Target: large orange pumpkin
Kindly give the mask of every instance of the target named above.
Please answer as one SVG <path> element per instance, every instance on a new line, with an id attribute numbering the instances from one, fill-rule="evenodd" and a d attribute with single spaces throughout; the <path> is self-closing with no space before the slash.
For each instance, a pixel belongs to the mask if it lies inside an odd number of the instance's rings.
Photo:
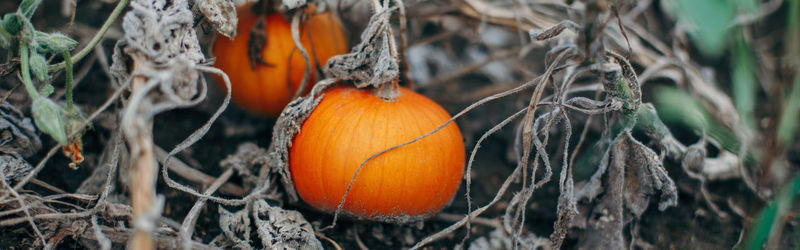
<path id="1" fill-rule="evenodd" d="M 337 87 L 325 91 L 322 100 L 305 121 L 291 144 L 289 161 L 291 173 L 298 194 L 305 202 L 318 209 L 329 212 L 334 211 L 339 204 L 358 166 L 373 154 L 416 138 L 433 130 L 451 118 L 447 112 L 432 100 L 401 87 L 396 101 L 387 102 L 366 90 L 349 87 Z M 368 161 L 357 174 L 343 208 L 346 213 L 362 218 L 386 221 L 395 221 L 405 218 L 418 218 L 430 216 L 442 209 L 453 197 L 461 182 L 465 157 L 464 146 L 461 134 L 455 123 L 451 123 L 442 129 L 418 141 L 385 153 Z"/>
<path id="2" fill-rule="evenodd" d="M 239 33 L 231 40 L 219 34 L 214 49 L 214 54 L 216 58 L 215 66 L 227 73 L 232 85 L 232 95 L 234 102 L 244 109 L 253 113 L 265 116 L 277 116 L 293 96 L 300 84 L 306 68 L 305 62 L 300 52 L 295 47 L 291 34 L 291 24 L 279 13 L 267 15 L 265 28 L 267 41 L 261 53 L 262 59 L 269 65 L 259 64 L 253 71 L 248 55 L 248 42 L 250 38 L 250 29 L 256 24 L 258 17 L 248 5 L 237 10 L 239 20 L 237 28 Z M 315 81 L 316 64 L 324 65 L 331 56 L 347 53 L 347 42 L 340 23 L 331 13 L 326 12 L 319 14 L 314 14 L 300 25 L 301 43 L 310 56 L 311 74 L 306 90 L 310 89 Z M 308 13 L 314 13 L 313 6 Z M 220 78 L 217 83 L 222 83 Z"/>

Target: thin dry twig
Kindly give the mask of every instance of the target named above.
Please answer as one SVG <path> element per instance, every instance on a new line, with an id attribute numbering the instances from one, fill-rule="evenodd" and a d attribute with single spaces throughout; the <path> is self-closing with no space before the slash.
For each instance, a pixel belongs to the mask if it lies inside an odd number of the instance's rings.
<path id="1" fill-rule="evenodd" d="M 310 74 L 312 70 L 309 54 L 308 53 L 302 44 L 300 40 L 299 29 L 299 24 L 304 13 L 304 11 L 297 11 L 293 16 L 291 20 L 291 33 L 292 37 L 295 47 L 301 54 L 304 60 L 305 66 L 303 76 L 301 80 L 300 84 L 298 88 L 293 95 L 292 99 L 295 99 L 304 93 L 305 90 L 310 79 Z M 289 78 L 287 78 L 287 84 L 289 84 L 288 81 Z M 288 71 L 287 74 L 291 74 Z M 291 89 L 290 87 L 286 89 Z"/>
<path id="2" fill-rule="evenodd" d="M 53 246 L 50 246 L 42 233 L 39 229 L 32 216 L 28 206 L 24 201 L 17 191 L 12 188 L 11 187 L 6 180 L 5 176 L 1 176 L 0 181 L 3 185 L 5 190 L 7 188 L 12 195 L 16 199 L 23 211 L 25 215 L 25 219 L 31 226 L 37 236 L 42 243 L 45 249 L 49 249 Z"/>
<path id="3" fill-rule="evenodd" d="M 227 75 L 220 70 L 215 68 L 198 65 L 194 67 L 199 70 L 219 75 L 223 78 L 227 91 L 226 96 L 222 103 L 217 110 L 205 124 L 193 132 L 189 137 L 179 144 L 166 155 L 164 161 L 166 165 L 169 165 L 170 161 L 175 154 L 184 150 L 199 140 L 210 128 L 213 123 L 222 113 L 230 102 L 231 94 L 231 88 L 230 81 Z M 200 193 L 189 187 L 176 182 L 170 178 L 166 168 L 162 168 L 162 175 L 166 183 L 173 188 L 190 194 L 199 198 L 204 198 L 216 202 L 228 205 L 242 205 L 247 203 L 262 195 L 270 186 L 265 185 L 258 188 L 241 199 L 226 199 Z"/>
<path id="4" fill-rule="evenodd" d="M 110 239 L 107 238 L 100 227 L 96 216 L 92 216 L 91 219 L 92 224 L 92 228 L 94 232 L 94 235 L 96 239 L 100 245 L 100 249 L 104 250 L 108 250 L 111 249 L 112 245 Z"/>
<path id="5" fill-rule="evenodd" d="M 180 229 L 180 233 L 183 243 L 183 249 L 191 249 L 192 245 L 191 237 L 194 231 L 195 224 L 199 215 L 205 204 L 207 200 L 206 198 L 200 198 L 193 206 L 190 210 L 185 217 Z M 234 171 L 234 168 L 229 168 L 224 172 L 205 190 L 204 195 L 211 195 L 225 183 L 232 175 Z"/>
<path id="6" fill-rule="evenodd" d="M 337 242 L 322 234 L 318 232 L 315 232 L 315 236 L 324 240 L 330 243 L 334 246 L 334 248 L 338 250 L 342 250 L 343 249 Z"/>
<path id="7" fill-rule="evenodd" d="M 212 185 L 217 179 L 202 172 L 189 166 L 185 163 L 177 159 L 172 159 L 169 165 L 164 165 L 170 170 L 174 172 L 183 178 L 193 182 L 196 182 L 204 186 Z M 223 193 L 235 196 L 242 196 L 246 194 L 243 188 L 237 185 L 230 183 L 225 183 L 219 188 L 220 193 Z M 164 160 L 169 153 L 160 147 L 156 146 L 154 147 L 156 156 L 161 164 L 164 164 Z"/>

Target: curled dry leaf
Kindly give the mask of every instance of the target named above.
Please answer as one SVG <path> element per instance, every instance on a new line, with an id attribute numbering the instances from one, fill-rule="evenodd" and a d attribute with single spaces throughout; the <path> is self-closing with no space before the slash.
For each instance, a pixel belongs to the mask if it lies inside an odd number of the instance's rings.
<path id="1" fill-rule="evenodd" d="M 398 79 L 399 71 L 399 66 L 396 59 L 392 56 L 390 39 L 395 39 L 390 36 L 388 31 L 390 27 L 389 18 L 391 15 L 390 8 L 383 11 L 379 12 L 372 16 L 368 25 L 361 36 L 361 42 L 352 49 L 348 54 L 331 57 L 328 61 L 325 70 L 327 74 L 338 79 L 347 80 L 355 80 L 356 87 L 361 88 L 369 86 L 378 87 L 384 83 L 393 81 Z"/>
<path id="2" fill-rule="evenodd" d="M 289 151 L 293 138 L 300 130 L 303 123 L 321 100 L 323 91 L 334 83 L 335 79 L 327 79 L 317 83 L 308 96 L 298 98 L 289 103 L 278 118 L 273 128 L 273 137 L 270 145 L 268 149 L 268 161 L 261 170 L 259 174 L 260 185 L 267 185 L 269 174 L 274 173 L 279 174 L 282 183 L 290 202 L 296 202 L 299 200 L 291 176 L 290 170 L 288 165 L 289 161 Z"/>
<path id="3" fill-rule="evenodd" d="M 306 0 L 282 0 L 282 3 L 281 8 L 286 9 L 294 9 L 307 4 L 308 1 Z"/>
<path id="4" fill-rule="evenodd" d="M 40 139 L 36 133 L 33 123 L 30 118 L 26 118 L 16 107 L 4 101 L 0 106 L 0 152 L 8 154 L 18 154 L 24 157 L 29 157 L 38 151 L 42 147 Z"/>
<path id="5" fill-rule="evenodd" d="M 251 142 L 246 142 L 239 145 L 237 149 L 236 153 L 228 156 L 220 162 L 220 166 L 225 169 L 233 167 L 242 179 L 246 187 L 256 186 L 258 182 L 255 175 L 252 170 L 256 166 L 264 166 L 268 161 L 268 155 L 266 150 L 257 146 L 257 145 Z"/>
<path id="6" fill-rule="evenodd" d="M 248 31 L 249 35 L 247 42 L 247 56 L 249 60 L 250 66 L 251 71 L 255 71 L 258 65 L 274 67 L 274 65 L 267 63 L 263 57 L 262 52 L 267 43 L 268 37 L 267 39 L 266 23 L 265 25 L 266 19 L 256 16 L 256 21 Z M 226 43 L 224 40 L 219 44 Z M 227 54 L 220 54 L 220 56 L 224 56 Z M 243 21 L 242 26 L 245 26 Z M 226 44 L 225 47 L 229 47 Z"/>
<path id="7" fill-rule="evenodd" d="M 231 240 L 235 246 L 240 249 L 252 249 L 251 246 L 252 243 L 250 237 L 251 232 L 250 225 L 250 220 L 247 209 L 243 209 L 234 213 L 229 212 L 221 206 L 219 206 L 218 210 L 220 214 L 219 223 L 220 227 L 227 239 Z"/>
<path id="8" fill-rule="evenodd" d="M 257 229 L 258 234 L 262 241 L 263 246 L 268 249 L 323 249 L 320 241 L 316 238 L 312 227 L 299 212 L 291 210 L 285 210 L 279 207 L 270 206 L 263 200 L 257 200 L 253 206 L 253 216 Z"/>
<path id="9" fill-rule="evenodd" d="M 614 160 L 617 164 L 622 160 L 627 168 L 625 178 L 626 183 L 625 192 L 626 207 L 638 218 L 642 215 L 649 205 L 650 197 L 660 193 L 659 210 L 663 211 L 668 207 L 677 205 L 677 191 L 674 183 L 667 173 L 658 155 L 652 150 L 633 138 L 629 133 L 625 133 L 621 141 L 616 142 L 613 154 L 615 154 Z M 625 158 L 617 158 L 619 154 L 623 154 Z"/>
<path id="10" fill-rule="evenodd" d="M 131 3 L 132 11 L 125 15 L 122 27 L 125 32 L 124 38 L 119 40 L 115 48 L 111 72 L 118 85 L 127 81 L 133 69 L 133 61 L 140 65 L 136 69 L 152 76 L 157 75 L 153 71 L 166 69 L 173 72 L 162 72 L 159 77 L 169 79 L 165 82 L 175 82 L 174 86 L 183 86 L 187 83 L 195 83 L 198 78 L 197 73 L 192 67 L 204 60 L 193 26 L 193 16 L 187 5 L 187 1 L 174 1 L 168 5 L 164 2 L 135 1 Z M 169 91 L 175 93 L 180 93 L 184 91 Z"/>
<path id="11" fill-rule="evenodd" d="M 641 103 L 641 86 L 633 69 L 628 60 L 613 52 L 607 50 L 606 54 L 612 63 L 602 65 L 604 78 L 602 80 L 605 92 L 611 98 L 610 103 L 611 106 L 618 106 L 627 113 L 635 112 Z"/>
<path id="12" fill-rule="evenodd" d="M 23 159 L 17 156 L 9 154 L 4 155 L 0 155 L 0 174 L 2 174 L 1 178 L 7 183 L 11 184 L 12 182 L 17 181 L 21 179 L 27 175 L 32 169 L 31 165 Z M 5 193 L 5 191 L 0 191 L 0 193 Z"/>
<path id="13" fill-rule="evenodd" d="M 195 5 L 208 21 L 212 23 L 217 32 L 229 38 L 233 38 L 236 34 L 237 30 L 236 29 L 238 21 L 235 4 L 230 0 L 195 0 L 196 5 Z"/>
<path id="14" fill-rule="evenodd" d="M 594 186 L 590 181 L 578 195 L 586 194 L 590 201 L 595 195 L 603 194 L 589 214 L 587 234 L 579 244 L 582 248 L 603 249 L 622 249 L 626 246 L 623 230 L 628 223 L 633 219 L 632 215 L 638 218 L 642 215 L 649 205 L 650 197 L 660 193 L 659 210 L 663 211 L 670 206 L 677 206 L 677 192 L 675 184 L 669 177 L 656 153 L 633 138 L 629 132 L 624 131 L 614 140 L 605 155 L 597 172 L 592 176 L 592 180 L 602 180 L 602 184 L 606 186 L 604 191 L 593 191 L 589 193 L 586 189 L 603 188 L 599 185 Z"/>
<path id="15" fill-rule="evenodd" d="M 224 168 L 233 168 L 237 170 L 240 175 L 252 175 L 251 170 L 251 166 L 256 165 L 262 165 L 266 163 L 266 151 L 262 148 L 258 147 L 255 143 L 250 142 L 246 142 L 239 145 L 235 154 L 230 155 L 220 162 L 220 165 Z"/>

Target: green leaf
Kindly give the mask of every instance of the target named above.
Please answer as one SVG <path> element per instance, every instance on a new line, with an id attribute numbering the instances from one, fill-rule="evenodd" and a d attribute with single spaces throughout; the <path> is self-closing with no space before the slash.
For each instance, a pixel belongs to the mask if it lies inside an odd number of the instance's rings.
<path id="1" fill-rule="evenodd" d="M 765 243 L 769 242 L 773 242 L 779 238 L 785 222 L 783 221 L 784 217 L 789 210 L 800 193 L 800 175 L 796 176 L 780 190 L 780 191 L 758 214 L 748 230 L 747 237 L 744 244 L 740 249 L 762 249 Z"/>
<path id="2" fill-rule="evenodd" d="M 731 79 L 732 78 L 733 96 L 736 107 L 745 127 L 749 129 L 755 129 L 755 124 L 754 111 L 756 104 L 757 93 L 758 91 L 755 74 L 755 64 L 756 59 L 753 55 L 751 48 L 742 37 L 738 37 L 734 43 Z"/>
<path id="3" fill-rule="evenodd" d="M 45 97 L 51 95 L 53 92 L 54 94 L 54 88 L 52 84 L 47 83 L 40 87 L 39 91 L 38 91 L 41 96 Z"/>
<path id="4" fill-rule="evenodd" d="M 785 39 L 785 43 L 787 54 L 783 57 L 790 62 L 788 63 L 796 66 L 794 84 L 788 92 L 790 93 L 784 100 L 784 109 L 780 117 L 777 132 L 777 136 L 779 143 L 783 146 L 787 146 L 792 144 L 796 132 L 800 121 L 800 95 L 800 0 L 789 1 L 787 12 L 787 19 Z"/>
<path id="5" fill-rule="evenodd" d="M 35 98 L 32 104 L 32 112 L 36 126 L 43 132 L 51 136 L 61 145 L 66 145 L 67 141 L 67 136 L 65 131 L 63 117 L 62 119 L 63 108 L 48 98 L 42 97 L 38 98 Z"/>
<path id="6" fill-rule="evenodd" d="M 78 44 L 78 42 L 64 35 L 59 33 L 55 33 L 49 34 L 41 32 L 37 32 L 36 39 L 35 39 L 37 43 L 41 44 L 43 48 L 51 52 L 55 53 L 59 53 L 65 51 L 70 51 L 76 48 Z"/>
<path id="7" fill-rule="evenodd" d="M 799 66 L 795 74 L 795 80 L 789 95 L 785 100 L 787 100 L 778 125 L 777 134 L 778 139 L 781 145 L 786 146 L 791 145 L 798 127 L 798 123 L 800 123 L 800 68 Z"/>
<path id="8" fill-rule="evenodd" d="M 22 19 L 21 21 L 23 27 L 21 31 L 21 42 L 23 42 L 31 45 L 31 47 L 38 47 L 38 45 L 35 40 L 36 36 L 36 31 L 32 23 L 31 23 L 26 19 Z"/>
<path id="9" fill-rule="evenodd" d="M 698 131 L 704 132 L 719 142 L 724 149 L 731 152 L 738 153 L 740 144 L 732 131 L 728 129 L 712 119 L 708 111 L 692 96 L 680 90 L 673 88 L 662 87 L 657 89 L 655 98 L 659 115 L 664 122 L 675 122 L 682 123 Z"/>
<path id="10" fill-rule="evenodd" d="M 46 58 L 38 53 L 37 53 L 35 49 L 31 48 L 30 50 L 31 54 L 30 53 L 29 63 L 30 69 L 38 81 L 43 82 L 48 82 L 49 77 L 48 72 Z"/>
<path id="11" fill-rule="evenodd" d="M 640 106 L 640 108 L 637 113 L 637 122 L 636 126 L 640 128 L 654 132 L 661 138 L 670 137 L 672 136 L 668 128 L 663 122 L 658 115 L 658 111 L 651 105 L 644 104 Z"/>
<path id="12" fill-rule="evenodd" d="M 732 22 L 735 14 L 735 6 L 729 2 L 724 0 L 705 0 L 701 1 L 689 0 L 675 0 L 676 6 L 671 11 L 680 21 L 690 28 L 689 33 L 693 40 L 704 54 L 711 56 L 718 56 L 724 51 L 729 24 Z"/>
<path id="13" fill-rule="evenodd" d="M 15 35 L 18 34 L 22 27 L 22 24 L 20 16 L 16 13 L 8 13 L 6 14 L 5 14 L 2 20 L 2 25 L 6 31 L 10 33 L 11 35 Z"/>
<path id="14" fill-rule="evenodd" d="M 784 45 L 786 48 L 787 54 L 784 59 L 790 60 L 790 63 L 794 63 L 796 65 L 800 65 L 800 43 L 800 1 L 795 0 L 793 1 L 789 1 L 787 9 L 787 21 L 785 31 L 785 38 Z"/>
<path id="15" fill-rule="evenodd" d="M 22 1 L 19 6 L 19 11 L 24 15 L 29 18 L 30 18 L 35 11 L 38 7 L 42 0 L 22 0 Z"/>

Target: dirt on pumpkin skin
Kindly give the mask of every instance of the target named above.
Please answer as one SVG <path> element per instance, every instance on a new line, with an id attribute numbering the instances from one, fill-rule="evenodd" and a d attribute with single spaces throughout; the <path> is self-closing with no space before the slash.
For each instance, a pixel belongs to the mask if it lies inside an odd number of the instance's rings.
<path id="1" fill-rule="evenodd" d="M 457 246 L 472 249 L 509 249 L 516 233 L 529 246 L 549 247 L 556 237 L 550 235 L 560 229 L 567 230 L 561 249 L 587 248 L 586 239 L 615 232 L 596 232 L 596 222 L 609 218 L 604 213 L 593 210 L 611 196 L 605 189 L 615 184 L 608 175 L 595 175 L 606 153 L 612 170 L 615 154 L 604 151 L 619 141 L 605 134 L 610 127 L 624 127 L 624 103 L 618 101 L 619 111 L 609 112 L 607 125 L 602 114 L 591 116 L 575 112 L 538 135 L 550 135 L 542 149 L 550 156 L 550 172 L 536 155 L 535 143 L 525 172 L 510 181 L 507 192 L 472 221 L 468 240 L 463 226 L 424 246 L 428 249 L 451 249 Z M 400 65 L 391 65 L 400 75 L 401 83 L 441 104 L 451 114 L 456 114 L 479 100 L 538 80 L 561 52 L 552 48 L 582 41 L 569 39 L 574 32 L 543 42 L 533 41 L 527 29 L 545 30 L 558 22 L 541 27 L 524 20 L 518 22 L 493 16 L 482 21 L 478 11 L 446 1 L 405 2 L 408 24 Z M 623 244 L 642 249 L 728 249 L 737 245 L 765 203 L 739 178 L 701 182 L 687 175 L 681 161 L 670 158 L 662 141 L 653 138 L 648 131 L 631 129 L 630 138 L 642 144 L 625 144 L 632 151 L 650 149 L 662 159 L 663 164 L 649 169 L 663 169 L 676 188 L 677 205 L 659 209 L 665 190 L 654 188 L 643 191 L 648 198 L 640 216 L 633 216 L 633 208 L 620 204 Z M 315 235 L 324 248 L 406 249 L 456 223 L 468 213 L 490 203 L 517 168 L 524 146 L 522 141 L 524 113 L 482 141 L 483 134 L 527 107 L 538 85 L 531 86 L 477 107 L 455 120 L 463 134 L 468 159 L 477 142 L 481 141 L 471 169 L 470 206 L 463 181 L 453 201 L 439 214 L 424 221 L 405 224 L 381 223 L 340 216 L 334 227 Z M 56 143 L 47 135 L 39 132 L 43 147 L 25 160 L 33 166 L 47 157 L 46 166 L 21 191 L 32 215 L 77 213 L 95 208 L 96 197 L 58 195 L 93 189 L 97 195 L 106 180 L 96 173 L 107 167 L 125 103 L 117 101 L 95 119 L 92 126 L 83 136 L 85 160 L 76 171 L 67 167 L 70 161 L 59 152 L 48 158 L 47 153 Z M 623 38 L 607 37 L 604 48 L 623 54 L 638 78 L 654 64 L 653 59 L 676 59 L 653 51 L 667 44 L 691 62 L 686 72 L 667 69 L 641 82 L 641 103 L 654 103 L 660 87 L 682 86 L 693 91 L 693 86 L 673 81 L 677 75 L 691 79 L 693 73 L 712 74 L 718 85 L 711 86 L 731 100 L 729 54 L 715 59 L 702 54 L 690 41 L 660 4 L 639 4 L 641 13 L 629 20 L 644 30 L 627 29 L 633 48 L 629 56 Z M 253 143 L 265 153 L 273 148 L 273 127 L 279 119 L 255 116 L 232 104 L 197 143 L 175 156 L 177 160 L 211 178 L 222 175 L 242 144 Z M 116 41 L 124 36 L 120 25 L 124 12 L 92 53 L 75 65 L 75 102 L 84 112 L 91 113 L 115 92 L 109 68 Z M 294 203 L 276 171 L 264 174 L 266 156 L 255 154 L 242 165 L 248 170 L 237 169 L 227 183 L 247 192 L 269 185 L 262 198 L 269 206 L 298 211 L 313 229 L 323 228 L 333 223 L 333 215 L 320 212 L 299 201 Z M 41 32 L 61 31 L 80 42 L 79 50 L 95 33 L 116 4 L 105 0 L 77 1 L 75 20 L 70 26 L 62 1 L 43 1 L 30 22 Z M 209 87 L 208 97 L 196 106 L 164 112 L 153 117 L 154 144 L 169 152 L 208 120 L 223 101 L 224 93 L 211 75 L 204 75 Z M 249 211 L 249 246 L 266 248 L 255 219 L 264 219 L 252 202 L 245 206 L 206 201 L 195 223 L 192 241 L 208 245 L 234 247 L 221 222 L 223 212 Z M 128 231 L 114 231 L 114 227 L 132 229 L 129 194 L 124 172 L 130 158 L 120 157 L 120 170 L 114 174 L 106 208 L 96 210 L 94 218 L 115 248 L 124 246 Z M 99 246 L 92 225 L 92 216 L 78 216 L 72 219 L 35 219 L 36 225 L 48 242 L 57 242 L 56 248 L 79 249 Z M 165 202 L 157 225 L 167 229 L 156 236 L 164 242 L 178 242 L 180 226 L 198 199 L 165 183 L 159 174 L 156 191 Z M 562 168 L 565 122 L 571 129 L 569 156 L 576 153 L 569 177 L 577 194 L 597 176 L 603 189 L 591 199 L 574 199 L 575 212 L 566 228 L 557 227 L 570 200 L 563 197 Z M 42 248 L 39 238 L 22 212 L 7 212 L 0 219 L 0 249 Z M 370 21 L 371 11 L 368 3 L 351 5 L 345 2 L 327 6 L 338 10 L 354 51 L 366 53 L 375 47 L 357 45 Z M 15 72 L 0 77 L 0 96 L 30 118 L 31 103 Z M 770 27 L 752 34 L 756 38 L 784 37 L 786 3 L 748 28 Z M 589 69 L 582 75 L 576 75 L 573 85 L 590 89 L 570 94 L 604 102 L 605 94 L 596 99 L 595 92 L 604 82 Z M 664 121 L 672 137 L 681 145 L 692 145 L 701 139 L 698 132 L 680 122 Z M 790 212 L 776 247 L 782 249 L 796 248 L 800 243 L 796 240 L 798 219 Z M 193 24 L 206 58 L 215 33 L 213 26 L 198 16 Z M 787 176 L 795 176 L 800 165 L 798 139 L 786 147 Z M 202 192 L 209 186 L 193 179 L 197 172 L 170 172 L 171 179 Z M 545 5 L 550 14 L 534 13 L 534 17 L 557 21 L 568 18 L 559 4 Z M 757 185 L 775 194 L 778 181 L 754 170 Z M 583 65 L 565 63 L 549 77 L 551 87 L 561 83 L 569 73 L 562 69 Z M 514 9 L 497 0 L 464 2 L 492 5 L 483 10 L 493 11 Z M 717 158 L 727 150 L 712 142 L 707 147 L 707 158 Z M 56 96 L 63 96 L 64 73 L 53 76 Z M 19 4 L 13 1 L 1 1 L 0 14 L 12 13 Z M 757 49 L 767 62 L 776 62 L 780 52 Z M 766 128 L 775 128 L 772 111 L 759 115 Z M 14 199 L 0 203 L 0 213 L 18 208 Z M 773 79 L 787 79 L 787 70 L 765 71 Z M 757 110 L 767 110 L 778 103 L 757 102 Z M 234 199 L 245 197 L 217 191 L 215 196 Z M 520 205 L 521 194 L 530 191 L 530 200 Z M 621 7 L 620 14 L 630 13 L 637 5 Z M 391 20 L 395 34 L 400 32 L 396 15 Z M 542 91 L 543 98 L 555 94 L 555 87 Z M 0 59 L 16 54 L 0 48 Z M 525 189 L 547 177 L 551 178 L 534 189 Z M 701 195 L 700 185 L 704 184 L 711 197 Z M 0 61 L 4 66 L 19 62 L 15 59 Z M 554 109 L 541 107 L 536 117 Z M 616 18 L 605 27 L 615 30 Z M 38 197 L 47 201 L 43 206 L 34 202 Z M 579 150 L 572 152 L 579 140 L 584 142 Z M 628 166 L 624 170 L 632 174 L 636 166 Z M 681 32 L 674 40 L 669 32 Z M 773 41 L 779 47 L 784 48 L 783 42 Z M 627 183 L 641 180 L 628 177 Z M 51 62 L 61 62 L 60 55 Z M 624 199 L 641 200 L 620 195 Z"/>

